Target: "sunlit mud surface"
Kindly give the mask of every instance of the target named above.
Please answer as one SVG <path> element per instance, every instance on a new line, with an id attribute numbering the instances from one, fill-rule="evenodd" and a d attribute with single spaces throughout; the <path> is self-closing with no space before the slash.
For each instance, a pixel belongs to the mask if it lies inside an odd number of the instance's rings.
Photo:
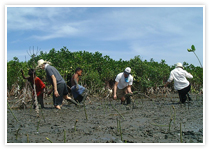
<path id="1" fill-rule="evenodd" d="M 39 110 L 39 118 L 37 118 L 37 114 L 29 103 L 25 109 L 15 108 L 11 109 L 18 121 L 16 121 L 9 108 L 7 108 L 7 143 L 65 143 L 138 143 L 203 143 L 203 95 L 191 95 L 193 100 L 184 104 L 179 104 L 178 94 L 174 94 L 167 97 L 158 97 L 153 96 L 153 100 L 150 100 L 144 97 L 133 97 L 134 103 L 132 102 L 129 106 L 120 104 L 120 100 L 106 100 L 93 97 L 85 101 L 86 114 L 84 107 L 78 107 L 65 101 L 61 110 L 55 109 L 52 104 L 52 98 L 44 99 L 45 108 Z M 18 99 L 10 99 L 8 102 L 11 107 Z"/>

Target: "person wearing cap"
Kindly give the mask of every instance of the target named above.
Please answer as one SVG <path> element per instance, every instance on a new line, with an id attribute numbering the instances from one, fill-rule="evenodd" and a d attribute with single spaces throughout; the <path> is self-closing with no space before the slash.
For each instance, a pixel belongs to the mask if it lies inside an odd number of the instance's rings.
<path id="1" fill-rule="evenodd" d="M 45 70 L 46 74 L 47 74 L 47 78 L 52 85 L 52 89 L 48 92 L 48 96 L 53 90 L 53 103 L 56 109 L 61 109 L 63 100 L 63 98 L 77 105 L 77 103 L 72 100 L 68 95 L 67 85 L 66 84 L 64 80 L 56 68 L 50 65 L 50 62 L 46 61 L 45 61 L 42 59 L 38 61 L 38 65 L 37 68 L 41 68 L 41 69 Z"/>
<path id="2" fill-rule="evenodd" d="M 131 87 L 133 83 L 133 78 L 131 74 L 131 69 L 132 68 L 128 67 L 124 70 L 124 72 L 119 73 L 116 78 L 115 81 L 114 90 L 114 94 L 113 99 L 117 99 L 117 97 L 121 99 L 121 104 L 125 104 L 125 101 L 127 101 L 127 104 L 130 104 L 130 98 L 125 98 L 125 95 L 129 93 L 132 93 L 131 88 Z"/>
<path id="3" fill-rule="evenodd" d="M 187 96 L 190 102 L 191 100 L 190 96 L 188 92 L 189 92 L 191 88 L 191 84 L 190 83 L 187 79 L 188 78 L 193 78 L 193 76 L 185 70 L 182 68 L 184 68 L 181 63 L 177 63 L 176 66 L 176 68 L 171 71 L 170 74 L 170 75 L 165 85 L 163 86 L 167 87 L 167 85 L 171 83 L 174 79 L 174 89 L 178 91 L 179 96 L 180 100 L 181 103 L 185 103 L 185 101 L 187 100 Z"/>

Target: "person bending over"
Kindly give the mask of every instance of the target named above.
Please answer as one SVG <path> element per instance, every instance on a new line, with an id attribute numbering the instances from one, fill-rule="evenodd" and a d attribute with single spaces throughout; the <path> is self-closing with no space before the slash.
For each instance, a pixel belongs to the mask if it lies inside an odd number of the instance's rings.
<path id="1" fill-rule="evenodd" d="M 79 77 L 82 76 L 82 69 L 78 67 L 77 69 L 76 67 L 75 74 L 72 76 L 71 81 L 71 89 L 74 99 L 80 103 L 86 99 L 88 92 L 88 90 L 82 86 L 78 84 L 79 82 Z"/>
<path id="2" fill-rule="evenodd" d="M 177 63 L 176 66 L 176 68 L 170 72 L 170 75 L 165 85 L 163 86 L 167 87 L 167 85 L 171 83 L 174 79 L 174 89 L 178 91 L 180 100 L 181 103 L 185 103 L 185 101 L 187 100 L 187 96 L 190 102 L 192 99 L 191 100 L 189 93 L 187 92 L 189 92 L 191 88 L 191 84 L 190 83 L 186 78 L 193 78 L 193 76 L 185 70 L 184 70 L 182 65 L 181 63 Z"/>
<path id="3" fill-rule="evenodd" d="M 61 109 L 63 100 L 63 98 L 77 105 L 77 103 L 72 100 L 68 95 L 67 85 L 66 84 L 64 80 L 56 68 L 50 65 L 50 62 L 45 61 L 42 59 L 38 61 L 38 65 L 37 68 L 41 68 L 41 69 L 45 70 L 47 77 L 47 78 L 52 85 L 52 89 L 47 93 L 50 94 L 53 90 L 53 103 L 56 109 Z"/>
<path id="4" fill-rule="evenodd" d="M 131 100 L 130 101 L 130 97 L 126 97 L 125 99 L 125 96 L 126 94 L 131 93 L 132 95 L 131 87 L 133 83 L 133 76 L 131 74 L 131 69 L 132 68 L 128 67 L 124 70 L 124 72 L 119 73 L 116 78 L 115 81 L 114 90 L 114 94 L 113 99 L 117 99 L 117 97 L 121 99 L 121 104 L 125 104 L 125 101 L 127 101 L 127 104 L 130 104 Z"/>

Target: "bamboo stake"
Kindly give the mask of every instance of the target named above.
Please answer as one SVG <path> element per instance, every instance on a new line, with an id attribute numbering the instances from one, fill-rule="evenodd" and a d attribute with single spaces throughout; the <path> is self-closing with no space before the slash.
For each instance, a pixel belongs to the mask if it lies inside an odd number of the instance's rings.
<path id="1" fill-rule="evenodd" d="M 36 88 L 35 81 L 34 74 L 33 72 L 34 85 L 33 83 L 34 89 L 35 103 L 34 101 L 35 105 L 35 110 L 37 114 L 37 117 L 39 117 L 39 109 L 37 97 Z"/>

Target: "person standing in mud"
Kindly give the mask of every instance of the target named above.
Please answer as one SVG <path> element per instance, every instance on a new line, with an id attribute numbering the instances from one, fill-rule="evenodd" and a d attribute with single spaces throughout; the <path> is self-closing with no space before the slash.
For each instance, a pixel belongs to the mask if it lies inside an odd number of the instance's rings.
<path id="1" fill-rule="evenodd" d="M 61 109 L 63 100 L 63 98 L 77 105 L 77 103 L 72 100 L 68 95 L 67 85 L 66 84 L 64 80 L 56 68 L 50 65 L 49 66 L 50 62 L 45 61 L 42 59 L 38 61 L 38 65 L 37 68 L 41 68 L 41 69 L 45 70 L 46 74 L 47 74 L 47 78 L 52 85 L 52 89 L 48 92 L 48 96 L 53 90 L 53 103 L 56 109 Z"/>
<path id="2" fill-rule="evenodd" d="M 28 80 L 31 84 L 32 88 L 34 88 L 33 83 L 34 85 L 34 80 L 35 82 L 35 83 L 37 98 L 38 102 L 41 106 L 41 108 L 44 108 L 43 96 L 44 88 L 45 90 L 45 85 L 40 78 L 36 76 L 36 73 L 34 69 L 30 69 L 28 72 L 29 77 L 25 77 L 24 74 L 23 70 L 21 69 L 22 76 L 23 78 Z M 33 95 L 34 97 L 34 93 L 33 91 Z M 33 96 L 33 100 L 34 102 L 34 98 Z M 35 104 L 34 107 L 35 109 Z"/>
<path id="3" fill-rule="evenodd" d="M 129 93 L 131 93 L 132 95 L 131 87 L 133 83 L 133 78 L 131 74 L 131 69 L 132 68 L 128 67 L 124 70 L 124 72 L 118 74 L 115 80 L 114 90 L 114 94 L 113 99 L 117 99 L 117 97 L 121 99 L 121 104 L 125 104 L 125 101 L 127 101 L 127 104 L 130 104 L 131 100 L 130 101 L 130 97 L 125 98 L 125 95 Z"/>
<path id="4" fill-rule="evenodd" d="M 82 69 L 78 67 L 77 69 L 76 67 L 75 74 L 72 76 L 71 81 L 71 89 L 74 99 L 80 103 L 86 99 L 88 92 L 88 90 L 82 86 L 78 84 L 79 82 L 79 77 L 82 76 L 82 71 L 83 71 Z"/>
<path id="5" fill-rule="evenodd" d="M 169 78 L 164 86 L 167 87 L 167 85 L 173 81 L 174 79 L 174 89 L 178 91 L 180 100 L 181 103 L 185 103 L 188 97 L 189 101 L 193 100 L 191 99 L 189 93 L 187 92 L 189 92 L 191 88 L 191 84 L 190 83 L 186 78 L 193 78 L 193 76 L 185 70 L 184 70 L 182 65 L 181 63 L 177 63 L 176 66 L 176 68 L 170 72 L 170 74 Z"/>

